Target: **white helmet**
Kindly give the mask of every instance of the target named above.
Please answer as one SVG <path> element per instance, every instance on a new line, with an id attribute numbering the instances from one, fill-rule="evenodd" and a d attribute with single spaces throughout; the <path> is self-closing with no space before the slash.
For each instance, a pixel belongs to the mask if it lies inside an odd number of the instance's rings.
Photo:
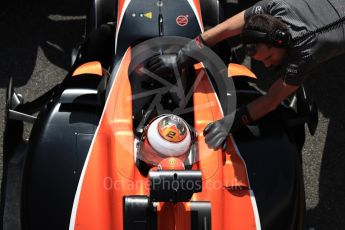
<path id="1" fill-rule="evenodd" d="M 163 115 L 156 118 L 146 127 L 140 145 L 140 158 L 150 165 L 158 165 L 165 158 L 172 157 L 176 157 L 183 161 L 184 161 L 187 156 L 191 147 L 192 143 L 191 133 L 187 124 L 183 119 L 177 116 L 172 114 Z"/>

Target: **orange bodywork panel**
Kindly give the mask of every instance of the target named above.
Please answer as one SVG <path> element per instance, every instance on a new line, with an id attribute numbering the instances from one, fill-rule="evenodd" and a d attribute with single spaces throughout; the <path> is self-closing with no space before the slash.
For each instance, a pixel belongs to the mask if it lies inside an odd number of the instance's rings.
<path id="1" fill-rule="evenodd" d="M 124 56 L 123 60 L 107 102 L 100 123 L 89 152 L 89 159 L 85 164 L 84 168 L 85 174 L 82 183 L 75 221 L 75 229 L 96 229 L 100 230 L 121 229 L 123 225 L 122 204 L 122 200 L 123 196 L 137 194 L 148 195 L 147 178 L 142 177 L 135 166 L 133 152 L 133 146 L 134 140 L 132 126 L 131 91 L 130 83 L 128 77 L 128 66 L 130 62 L 130 49 Z"/>
<path id="2" fill-rule="evenodd" d="M 124 10 L 123 7 L 124 9 L 125 0 L 119 0 L 118 3 L 118 9 L 117 16 L 118 14 L 117 20 L 117 24 L 116 28 L 118 31 L 120 22 L 121 18 L 122 12 Z"/>
<path id="3" fill-rule="evenodd" d="M 80 66 L 73 72 L 72 77 L 74 77 L 83 74 L 94 74 L 99 76 L 102 77 L 103 70 L 100 62 L 96 61 L 92 61 L 94 62 L 88 62 Z"/>
<path id="4" fill-rule="evenodd" d="M 203 25 L 202 19 L 202 15 L 201 10 L 200 1 L 198 0 L 193 0 L 194 2 L 195 7 L 196 5 L 196 11 L 197 9 L 198 16 L 200 20 L 201 25 Z M 203 33 L 203 29 L 202 27 L 202 31 Z"/>
<path id="5" fill-rule="evenodd" d="M 245 167 L 245 165 L 243 161 L 239 156 L 236 151 L 236 147 L 234 142 L 232 138 L 230 138 L 227 142 L 227 147 L 225 157 L 225 161 L 223 167 L 223 185 L 228 188 L 234 189 L 245 188 L 249 189 L 249 184 L 247 176 L 247 171 Z"/>
<path id="6" fill-rule="evenodd" d="M 202 172 L 203 180 L 203 189 L 201 193 L 194 194 L 193 200 L 211 201 L 212 211 L 211 215 L 212 221 L 212 229 L 256 229 L 254 210 L 249 190 L 249 185 L 246 168 L 244 162 L 238 155 L 233 139 L 229 137 L 228 146 L 225 155 L 220 150 L 216 151 L 210 150 L 206 145 L 202 131 L 209 123 L 222 118 L 223 116 L 216 94 L 208 78 L 205 74 L 196 88 L 193 99 L 196 108 L 194 113 L 195 121 L 195 128 L 200 134 L 198 137 L 199 158 L 198 167 Z M 198 68 L 197 75 L 204 69 Z M 194 66 L 197 68 L 201 66 Z"/>
<path id="7" fill-rule="evenodd" d="M 249 69 L 246 67 L 242 65 L 231 63 L 228 66 L 228 77 L 245 76 L 250 78 L 257 79 L 256 75 Z"/>
<path id="8" fill-rule="evenodd" d="M 123 229 L 123 197 L 129 195 L 144 195 L 149 196 L 149 178 L 141 175 L 134 162 L 134 139 L 132 119 L 132 95 L 128 72 L 128 68 L 131 58 L 131 49 L 129 48 L 123 58 L 110 91 L 99 126 L 92 142 L 79 184 L 80 190 L 75 216 L 74 229 L 80 230 L 89 229 L 106 230 Z M 212 229 L 216 230 L 227 229 L 239 230 L 256 229 L 254 212 L 245 165 L 237 150 L 236 145 L 231 137 L 228 141 L 228 148 L 224 154 L 221 150 L 215 151 L 207 147 L 202 132 L 206 125 L 223 117 L 222 111 L 215 92 L 207 75 L 200 65 L 196 65 L 198 80 L 193 92 L 194 112 L 194 124 L 197 135 L 198 160 L 192 169 L 202 171 L 202 192 L 193 195 L 191 201 L 211 201 L 211 215 Z M 157 203 L 157 226 L 159 230 L 191 230 L 191 213 L 189 203 L 162 203 Z"/>

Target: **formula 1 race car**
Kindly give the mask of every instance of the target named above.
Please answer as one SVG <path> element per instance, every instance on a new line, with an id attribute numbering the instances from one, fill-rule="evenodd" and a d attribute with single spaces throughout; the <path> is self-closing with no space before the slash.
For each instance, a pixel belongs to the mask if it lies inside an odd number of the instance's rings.
<path id="1" fill-rule="evenodd" d="M 301 154 L 304 138 L 304 125 L 306 121 L 311 132 L 315 131 L 317 120 L 315 107 L 311 107 L 303 89 L 264 118 L 249 126 L 229 135 L 226 151 L 209 149 L 203 135 L 203 130 L 207 125 L 262 95 L 252 84 L 256 77 L 250 70 L 240 64 L 231 63 L 226 67 L 216 53 L 229 47 L 216 47 L 213 51 L 209 49 L 193 58 L 204 61 L 196 65 L 176 70 L 172 75 L 158 76 L 145 69 L 147 62 L 157 55 L 175 52 L 203 31 L 205 26 L 214 26 L 221 21 L 219 1 L 180 0 L 176 1 L 160 0 L 155 1 L 139 0 L 95 0 L 87 17 L 87 35 L 72 55 L 73 65 L 63 82 L 33 101 L 24 103 L 24 99 L 14 91 L 11 80 L 7 91 L 6 114 L 6 128 L 4 134 L 4 180 L 2 206 L 3 219 L 10 201 L 6 199 L 6 185 L 11 179 L 7 172 L 9 162 L 20 152 L 25 154 L 21 191 L 21 213 L 20 222 L 22 229 L 128 229 L 215 229 L 303 229 L 305 206 Z M 29 141 L 23 139 L 23 122 L 33 123 Z"/>

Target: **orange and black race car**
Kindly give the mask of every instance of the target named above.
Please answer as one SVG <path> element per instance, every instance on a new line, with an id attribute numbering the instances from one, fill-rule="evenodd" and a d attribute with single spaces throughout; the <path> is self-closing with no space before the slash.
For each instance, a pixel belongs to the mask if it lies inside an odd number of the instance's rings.
<path id="1" fill-rule="evenodd" d="M 73 54 L 73 66 L 63 82 L 33 101 L 25 103 L 20 95 L 14 92 L 11 81 L 8 88 L 6 107 L 6 129 L 4 135 L 5 167 L 17 151 L 25 151 L 25 164 L 23 169 L 21 207 L 21 229 L 73 229 L 77 230 L 152 229 L 164 230 L 225 229 L 241 230 L 250 229 L 303 229 L 305 205 L 300 153 L 304 142 L 304 125 L 307 121 L 311 132 L 315 127 L 315 109 L 311 109 L 303 89 L 273 112 L 253 125 L 229 135 L 227 149 L 223 151 L 209 149 L 204 140 L 203 131 L 206 125 L 221 118 L 236 108 L 262 95 L 252 84 L 256 77 L 250 70 L 233 62 L 227 66 L 217 54 L 230 47 L 219 46 L 196 55 L 193 59 L 206 60 L 191 67 L 187 67 L 168 76 L 157 76 L 145 68 L 147 62 L 156 55 L 176 52 L 187 42 L 201 33 L 205 26 L 213 26 L 221 21 L 219 1 L 179 0 L 103 0 L 94 2 L 87 18 L 87 36 Z M 23 122 L 34 123 L 29 140 L 23 140 Z M 1 213 L 6 215 L 5 207 L 12 205 L 4 198 Z M 11 179 L 4 170 L 4 175 L 7 182 Z M 7 192 L 3 185 L 3 194 Z"/>

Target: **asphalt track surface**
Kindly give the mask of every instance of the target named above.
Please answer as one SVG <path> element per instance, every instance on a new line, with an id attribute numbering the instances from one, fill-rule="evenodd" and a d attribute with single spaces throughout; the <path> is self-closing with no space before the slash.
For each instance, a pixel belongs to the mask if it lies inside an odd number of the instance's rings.
<path id="1" fill-rule="evenodd" d="M 78 42 L 83 34 L 87 4 L 81 0 L 53 0 L 47 1 L 39 0 L 14 0 L 3 3 L 0 9 L 0 102 L 0 136 L 1 144 L 0 149 L 2 158 L 2 138 L 4 127 L 4 117 L 5 95 L 8 79 L 11 75 L 15 81 L 15 89 L 23 95 L 26 101 L 32 100 L 45 92 L 63 79 L 70 65 L 70 56 L 72 49 Z M 305 83 L 308 94 L 316 101 L 319 108 L 319 125 L 314 136 L 307 135 L 303 153 L 303 164 L 307 209 L 307 229 L 328 230 L 345 229 L 345 122 L 344 116 L 345 112 L 345 64 L 344 57 L 339 57 L 321 66 Z M 5 220 L 6 229 L 17 230 L 16 217 L 10 217 Z M 262 76 L 257 72 L 262 83 L 270 80 L 268 76 Z M 16 210 L 19 205 L 14 203 L 12 209 Z M 16 163 L 20 164 L 23 159 L 17 159 Z M 0 170 L 2 170 L 2 161 Z"/>

